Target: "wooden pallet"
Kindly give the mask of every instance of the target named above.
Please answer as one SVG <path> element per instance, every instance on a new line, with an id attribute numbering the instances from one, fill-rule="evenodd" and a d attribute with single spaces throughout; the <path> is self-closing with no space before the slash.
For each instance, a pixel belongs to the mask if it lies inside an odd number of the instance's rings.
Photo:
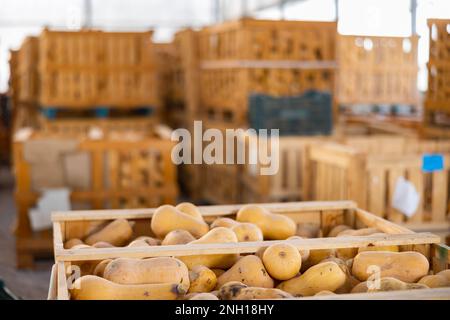
<path id="1" fill-rule="evenodd" d="M 450 158 L 447 140 L 441 144 L 437 141 L 425 142 L 404 139 L 400 137 L 371 138 L 347 139 L 347 145 L 337 144 L 330 144 L 310 147 L 310 159 L 314 177 L 311 188 L 313 200 L 322 200 L 350 199 L 355 201 L 362 207 L 379 216 L 395 222 L 410 225 L 418 224 L 431 227 L 438 225 L 444 233 L 450 233 L 450 224 L 448 214 L 449 200 L 447 186 L 449 180 Z M 408 218 L 390 206 L 396 182 L 399 177 L 404 177 L 413 183 L 421 198 L 418 209 L 412 218 Z M 444 152 L 445 160 L 445 170 L 426 174 L 422 170 L 422 157 L 423 153 Z"/>
<path id="2" fill-rule="evenodd" d="M 57 212 L 53 214 L 54 246 L 56 266 L 53 270 L 53 275 L 50 288 L 50 297 L 63 300 L 70 299 L 66 271 L 73 261 L 79 261 L 100 260 L 108 258 L 126 257 L 131 258 L 143 258 L 161 256 L 179 256 L 221 253 L 254 253 L 259 249 L 281 241 L 244 242 L 229 244 L 214 244 L 163 246 L 157 246 L 142 248 L 132 248 L 128 247 L 97 249 L 64 249 L 64 241 L 74 237 L 82 237 L 91 224 L 97 224 L 119 218 L 123 218 L 135 221 L 135 230 L 142 230 L 135 235 L 148 234 L 148 228 L 153 212 L 157 209 L 140 209 L 136 210 L 116 210 L 65 212 Z M 404 250 L 413 250 L 421 252 L 428 258 L 435 273 L 448 268 L 450 261 L 447 247 L 439 244 L 439 237 L 428 233 L 415 233 L 406 228 L 397 225 L 356 207 L 355 203 L 348 201 L 338 202 L 300 202 L 263 204 L 264 207 L 274 212 L 289 216 L 297 223 L 311 223 L 318 226 L 322 233 L 326 233 L 334 226 L 343 223 L 355 228 L 374 227 L 389 235 L 375 235 L 358 237 L 316 238 L 297 240 L 285 240 L 300 249 L 312 249 L 351 248 L 371 246 L 398 245 Z M 199 207 L 206 221 L 210 222 L 219 217 L 233 217 L 242 205 L 231 205 L 227 206 L 213 206 Z M 370 298 L 370 294 L 365 298 Z"/>
<path id="3" fill-rule="evenodd" d="M 409 38 L 393 37 L 358 36 L 339 36 L 337 54 L 339 63 L 337 101 L 341 104 L 397 104 L 418 105 L 417 73 L 418 69 L 417 61 L 418 37 L 414 36 Z"/>
<path id="4" fill-rule="evenodd" d="M 101 119 L 77 118 L 51 120 L 41 117 L 39 124 L 39 131 L 44 135 L 60 137 L 88 137 L 93 134 L 95 135 L 100 130 L 102 138 L 120 137 L 122 135 L 127 136 L 137 136 L 146 137 L 152 134 L 153 130 L 159 121 L 156 117 L 109 118 Z"/>
<path id="5" fill-rule="evenodd" d="M 429 28 L 430 48 L 430 57 L 429 61 L 432 63 L 436 62 L 447 61 L 447 63 L 450 59 L 450 55 L 449 51 L 450 47 L 450 36 L 448 30 L 448 26 L 450 23 L 450 19 L 428 19 L 427 22 Z"/>
<path id="6" fill-rule="evenodd" d="M 121 139 L 96 141 L 80 139 L 75 152 L 89 154 L 91 172 L 88 178 L 89 182 L 88 186 L 80 187 L 73 187 L 70 193 L 72 206 L 89 207 L 93 209 L 112 208 L 130 208 L 156 206 L 165 203 L 175 203 L 177 195 L 176 170 L 170 156 L 171 150 L 173 145 L 171 141 L 157 138 L 152 138 L 133 140 L 125 140 Z M 27 212 L 36 204 L 40 194 L 38 190 L 33 190 L 32 179 L 32 167 L 24 158 L 24 142 L 15 142 L 13 147 L 14 157 L 14 170 L 16 181 L 16 190 L 15 195 L 17 212 L 16 235 L 17 264 L 19 268 L 32 267 L 34 258 L 41 253 L 51 253 L 51 243 L 48 231 L 40 232 L 32 232 Z M 55 138 L 59 141 L 71 141 L 74 139 Z"/>

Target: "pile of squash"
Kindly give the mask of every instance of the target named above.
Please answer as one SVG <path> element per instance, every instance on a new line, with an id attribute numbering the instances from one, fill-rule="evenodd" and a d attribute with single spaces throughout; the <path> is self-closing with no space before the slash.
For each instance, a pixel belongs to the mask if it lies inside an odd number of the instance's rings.
<path id="1" fill-rule="evenodd" d="M 72 299 L 86 300 L 139 299 L 241 300 L 254 299 L 274 299 L 337 294 L 430 288 L 450 286 L 450 269 L 434 275 L 430 273 L 428 259 L 418 252 L 400 252 L 398 246 L 353 248 L 325 250 L 300 250 L 288 243 L 277 243 L 248 255 L 230 254 L 195 255 L 176 257 L 159 257 L 143 259 L 123 258 L 74 262 L 81 270 L 81 276 L 69 286 Z M 163 205 L 156 210 L 151 221 L 151 235 L 133 239 L 133 224 L 124 219 L 115 220 L 82 240 L 70 239 L 65 244 L 65 248 L 101 248 L 119 246 L 147 246 L 215 243 L 236 243 L 246 241 L 301 239 L 296 223 L 287 216 L 272 213 L 262 207 L 255 205 L 244 206 L 238 212 L 235 220 L 228 218 L 218 218 L 209 225 L 205 222 L 197 207 L 189 203 L 183 203 L 176 206 Z M 378 229 L 370 228 L 355 230 L 339 224 L 328 233 L 327 237 L 360 236 L 380 233 Z M 375 287 L 371 281 L 372 266 L 378 266 L 381 277 Z"/>

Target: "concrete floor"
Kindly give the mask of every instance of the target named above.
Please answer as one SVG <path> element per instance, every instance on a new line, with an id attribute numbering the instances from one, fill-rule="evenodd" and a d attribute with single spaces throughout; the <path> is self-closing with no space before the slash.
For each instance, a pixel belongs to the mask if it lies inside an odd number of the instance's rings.
<path id="1" fill-rule="evenodd" d="M 38 261 L 34 270 L 16 270 L 15 265 L 15 240 L 12 231 L 12 226 L 14 222 L 15 214 L 15 208 L 13 195 L 14 187 L 14 181 L 11 173 L 8 168 L 0 168 L 0 277 L 5 283 L 8 288 L 16 295 L 24 299 L 46 299 L 47 295 L 51 268 L 53 261 L 49 260 Z"/>

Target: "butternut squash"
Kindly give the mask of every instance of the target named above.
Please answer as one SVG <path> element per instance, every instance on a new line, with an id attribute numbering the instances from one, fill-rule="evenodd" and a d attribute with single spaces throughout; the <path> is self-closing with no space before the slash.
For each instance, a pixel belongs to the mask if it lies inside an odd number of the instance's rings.
<path id="1" fill-rule="evenodd" d="M 210 269 L 206 267 L 201 265 L 197 265 L 192 268 L 189 272 L 190 286 L 188 292 L 191 293 L 209 292 L 213 290 L 216 286 L 217 282 L 217 278 L 215 273 Z"/>
<path id="2" fill-rule="evenodd" d="M 103 241 L 99 241 L 92 245 L 92 247 L 97 248 L 112 248 L 115 247 L 111 244 L 107 242 Z"/>
<path id="3" fill-rule="evenodd" d="M 226 272 L 225 270 L 221 269 L 213 268 L 215 269 L 211 269 L 215 274 L 217 278 L 222 275 L 222 274 Z"/>
<path id="4" fill-rule="evenodd" d="M 280 280 L 287 280 L 293 277 L 299 273 L 301 267 L 302 261 L 300 254 L 297 248 L 290 244 L 284 243 L 286 244 L 280 243 L 282 244 L 275 244 L 268 247 L 264 252 L 262 260 L 265 267 L 270 276 L 275 279 Z"/>
<path id="5" fill-rule="evenodd" d="M 209 293 L 196 293 L 196 294 L 192 296 L 189 300 L 219 300 L 217 296 L 213 294 Z"/>
<path id="6" fill-rule="evenodd" d="M 236 220 L 240 222 L 247 222 L 255 224 L 261 229 L 265 239 L 283 240 L 295 235 L 297 226 L 292 219 L 284 215 L 272 213 L 260 206 L 254 205 L 246 205 L 239 210 L 236 216 Z"/>
<path id="7" fill-rule="evenodd" d="M 183 202 L 183 203 L 178 204 L 175 208 L 186 214 L 199 219 L 199 220 L 204 221 L 203 217 L 198 207 L 191 203 L 187 202 Z"/>
<path id="8" fill-rule="evenodd" d="M 296 296 L 312 296 L 321 291 L 326 290 L 333 292 L 342 286 L 346 280 L 346 275 L 335 262 L 322 262 L 310 268 L 303 274 L 279 284 L 277 288 Z"/>
<path id="9" fill-rule="evenodd" d="M 176 283 L 141 284 L 129 285 L 131 284 L 118 284 L 97 276 L 88 275 L 79 278 L 74 282 L 73 289 L 70 289 L 71 298 L 77 300 L 174 300 L 186 293 L 186 289 L 183 285 Z"/>
<path id="10" fill-rule="evenodd" d="M 263 241 L 263 234 L 260 228 L 254 224 L 252 223 L 240 223 L 236 225 L 231 227 L 231 229 L 236 235 L 239 243 L 240 242 L 250 242 Z"/>
<path id="11" fill-rule="evenodd" d="M 445 269 L 447 270 L 443 270 L 437 273 L 437 275 L 440 275 L 446 277 L 449 282 L 450 282 L 450 269 Z"/>
<path id="12" fill-rule="evenodd" d="M 142 259 L 124 258 L 119 258 L 112 261 L 107 265 L 104 271 L 104 278 L 113 282 L 121 284 L 146 284 L 169 283 L 177 283 L 186 287 L 186 291 L 188 290 L 190 283 L 188 270 L 184 263 L 175 258 L 167 257 L 157 257 L 155 258 Z"/>
<path id="13" fill-rule="evenodd" d="M 337 237 L 350 236 L 364 236 L 374 234 L 379 232 L 378 229 L 374 228 L 364 228 L 356 230 L 348 229 L 343 231 L 338 234 Z M 358 253 L 358 248 L 339 248 L 341 249 L 336 249 L 336 256 L 342 260 L 346 260 L 354 258 Z"/>
<path id="14" fill-rule="evenodd" d="M 77 245 L 84 244 L 80 239 L 74 238 L 75 239 L 71 239 L 65 242 L 64 247 L 66 249 L 70 249 L 75 246 Z"/>
<path id="15" fill-rule="evenodd" d="M 128 244 L 128 247 L 142 247 L 155 246 L 159 245 L 160 241 L 151 237 L 142 237 L 137 239 L 136 239 Z"/>
<path id="16" fill-rule="evenodd" d="M 254 287 L 273 288 L 274 286 L 274 282 L 267 272 L 261 259 L 254 255 L 249 255 L 243 257 L 236 262 L 233 266 L 218 278 L 217 283 L 217 288 L 219 288 L 228 282 L 233 281 L 237 281 L 241 282 L 246 285 Z"/>
<path id="17" fill-rule="evenodd" d="M 191 269 L 197 265 L 203 265 L 209 268 L 213 268 L 226 269 L 232 266 L 238 258 L 239 254 L 213 254 L 209 255 L 199 255 L 183 256 L 178 258 L 184 262 L 189 269 Z M 188 243 L 193 245 L 196 244 L 219 243 L 237 243 L 237 238 L 234 232 L 227 228 L 222 227 L 218 227 L 210 230 L 209 232 L 199 239 Z"/>
<path id="18" fill-rule="evenodd" d="M 230 218 L 222 217 L 224 218 L 218 218 L 214 220 L 211 224 L 211 228 L 222 227 L 231 228 L 231 227 L 239 225 L 239 222 Z"/>
<path id="19" fill-rule="evenodd" d="M 350 293 L 353 288 L 361 282 L 355 278 L 351 273 L 351 264 L 349 268 L 349 266 L 348 261 L 343 261 L 343 260 L 336 257 L 332 257 L 322 260 L 322 262 L 334 262 L 338 264 L 341 269 L 346 275 L 346 280 L 344 284 L 336 290 L 335 289 L 335 293 L 341 294 L 346 293 Z"/>
<path id="20" fill-rule="evenodd" d="M 281 290 L 273 288 L 250 287 L 240 282 L 236 281 L 232 281 L 227 283 L 226 283 L 221 287 L 219 291 L 218 296 L 220 300 L 245 300 L 268 299 L 276 299 L 290 298 L 294 297 L 290 294 Z"/>
<path id="21" fill-rule="evenodd" d="M 327 236 L 328 237 L 335 237 L 340 233 L 346 230 L 350 230 L 351 228 L 347 225 L 336 225 L 330 230 Z"/>
<path id="22" fill-rule="evenodd" d="M 104 271 L 109 262 L 113 261 L 111 260 L 113 259 L 106 259 L 97 264 L 95 268 L 94 267 L 93 275 L 101 277 L 103 277 L 104 273 Z"/>
<path id="23" fill-rule="evenodd" d="M 418 284 L 423 284 L 431 288 L 450 287 L 450 282 L 446 277 L 442 275 L 437 274 L 435 275 L 428 275 L 421 278 L 418 282 Z"/>
<path id="24" fill-rule="evenodd" d="M 131 224 L 125 219 L 117 219 L 108 224 L 103 228 L 97 232 L 89 236 L 85 240 L 85 244 L 92 245 L 100 241 L 107 242 L 114 246 L 122 246 L 126 244 L 130 239 L 132 237 L 133 231 Z"/>
<path id="25" fill-rule="evenodd" d="M 331 291 L 326 290 L 322 290 L 324 291 L 321 291 L 315 294 L 314 296 L 324 296 L 335 295 L 335 293 Z"/>
<path id="26" fill-rule="evenodd" d="M 353 261 L 352 274 L 361 281 L 366 281 L 371 275 L 373 271 L 368 267 L 377 266 L 380 268 L 380 277 L 393 277 L 405 282 L 412 283 L 417 281 L 424 276 L 428 274 L 429 267 L 429 263 L 425 256 L 417 252 L 398 252 L 376 251 L 366 251 L 358 254 Z"/>
<path id="27" fill-rule="evenodd" d="M 151 229 L 155 235 L 159 238 L 163 238 L 170 232 L 174 230 L 181 229 L 185 230 L 189 232 L 196 238 L 201 237 L 207 233 L 209 229 L 209 227 L 203 220 L 199 218 L 183 212 L 170 205 L 163 205 L 156 210 L 153 215 L 151 222 Z"/>
<path id="28" fill-rule="evenodd" d="M 411 283 L 407 283 L 392 277 L 381 277 L 378 284 L 376 281 L 370 282 L 370 289 L 369 286 L 368 281 L 362 282 L 353 288 L 352 293 L 376 292 L 392 291 L 409 290 L 420 289 L 424 289 L 428 288 L 425 284 Z"/>
<path id="29" fill-rule="evenodd" d="M 336 255 L 336 250 L 334 249 L 319 249 L 317 250 L 310 250 L 310 254 L 308 260 L 305 261 L 302 265 L 302 271 L 306 270 L 312 266 L 316 265 L 321 262 L 321 261 L 330 257 L 335 257 Z"/>
<path id="30" fill-rule="evenodd" d="M 310 255 L 310 250 L 306 249 L 302 250 L 299 250 L 299 252 L 301 256 L 302 262 L 303 262 L 307 261 Z M 299 236 L 293 236 L 291 237 L 290 237 L 286 240 L 298 240 L 305 239 Z"/>
<path id="31" fill-rule="evenodd" d="M 177 229 L 172 231 L 168 233 L 162 241 L 161 244 L 164 245 L 176 245 L 185 244 L 196 240 L 188 231 L 184 230 Z"/>

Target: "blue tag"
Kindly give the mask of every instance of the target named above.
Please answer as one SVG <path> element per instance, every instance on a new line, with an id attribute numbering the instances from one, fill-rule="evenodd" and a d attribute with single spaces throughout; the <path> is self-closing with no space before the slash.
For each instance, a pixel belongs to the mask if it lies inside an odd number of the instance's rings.
<path id="1" fill-rule="evenodd" d="M 444 159 L 443 155 L 439 154 L 426 154 L 428 155 L 423 155 L 422 168 L 423 172 L 429 172 L 440 171 L 444 169 Z"/>

